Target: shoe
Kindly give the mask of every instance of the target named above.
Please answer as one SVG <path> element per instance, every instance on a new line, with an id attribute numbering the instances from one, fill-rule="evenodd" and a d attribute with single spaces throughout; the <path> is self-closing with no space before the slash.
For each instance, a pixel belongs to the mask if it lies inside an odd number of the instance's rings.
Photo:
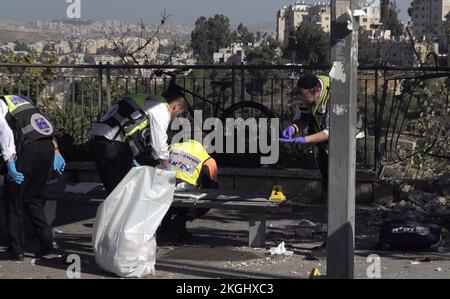
<path id="1" fill-rule="evenodd" d="M 17 250 L 15 250 L 7 249 L 6 253 L 7 253 L 9 259 L 17 261 L 23 261 L 25 259 L 23 251 Z"/>
<path id="2" fill-rule="evenodd" d="M 36 253 L 37 257 L 42 257 L 51 254 L 58 253 L 58 252 L 60 248 L 56 242 L 54 240 L 51 245 L 46 247 L 41 247 L 41 249 Z"/>
<path id="3" fill-rule="evenodd" d="M 188 241 L 192 236 L 192 234 L 191 234 L 187 231 L 186 224 L 187 221 L 185 217 L 182 217 L 178 216 L 174 218 L 171 224 L 171 225 L 174 229 L 178 239 L 183 242 Z"/>
<path id="4" fill-rule="evenodd" d="M 25 257 L 24 259 L 24 253 L 20 252 L 8 252 L 9 259 L 17 261 L 24 261 Z"/>

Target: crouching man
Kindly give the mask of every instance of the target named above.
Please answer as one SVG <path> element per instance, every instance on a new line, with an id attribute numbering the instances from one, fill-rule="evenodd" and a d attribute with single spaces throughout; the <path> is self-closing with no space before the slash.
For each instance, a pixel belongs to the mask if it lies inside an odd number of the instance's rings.
<path id="1" fill-rule="evenodd" d="M 211 158 L 201 143 L 191 140 L 187 142 L 172 144 L 170 148 L 169 163 L 172 171 L 176 171 L 177 186 L 187 189 L 218 189 L 217 176 L 217 165 L 215 160 Z M 170 208 L 162 222 L 161 227 L 159 232 L 163 233 L 168 232 L 175 232 L 180 241 L 186 241 L 191 237 L 186 228 L 186 222 L 195 220 L 206 214 L 210 210 L 206 208 L 185 208 L 178 207 L 176 208 Z"/>

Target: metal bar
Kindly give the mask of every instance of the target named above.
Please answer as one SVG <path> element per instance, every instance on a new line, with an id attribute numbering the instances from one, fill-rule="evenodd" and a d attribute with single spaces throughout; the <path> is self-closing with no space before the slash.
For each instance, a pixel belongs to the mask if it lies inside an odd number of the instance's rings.
<path id="1" fill-rule="evenodd" d="M 97 81 L 98 87 L 98 111 L 97 116 L 100 120 L 100 118 L 102 114 L 102 92 L 103 74 L 103 68 L 99 68 L 98 71 L 98 83 Z M 100 64 L 101 66 L 101 63 Z"/>
<path id="2" fill-rule="evenodd" d="M 292 66 L 288 65 L 257 64 L 247 65 L 216 65 L 212 64 L 186 65 L 154 65 L 112 65 L 112 69 L 141 69 L 145 70 L 150 69 L 217 69 L 215 70 L 231 69 L 242 70 L 240 69 L 251 70 L 271 69 L 278 70 L 292 70 Z M 97 65 L 92 65 L 50 64 L 16 64 L 0 63 L 0 67 L 11 68 L 42 68 L 73 69 L 100 69 L 105 67 L 101 63 Z M 421 67 L 399 66 L 383 66 L 383 69 L 391 71 L 417 71 L 421 72 L 428 71 L 437 71 L 435 70 L 450 72 L 450 67 L 445 67 L 427 66 Z M 330 65 L 310 65 L 299 67 L 299 69 L 307 70 L 326 71 L 330 69 Z M 379 65 L 358 66 L 358 70 L 367 71 L 372 71 L 380 68 Z"/>
<path id="3" fill-rule="evenodd" d="M 273 112 L 273 108 L 274 94 L 274 78 L 271 78 L 271 108 L 270 108 Z M 280 117 L 282 117 L 281 115 Z"/>
<path id="4" fill-rule="evenodd" d="M 75 110 L 75 106 L 76 88 L 76 82 L 74 77 L 72 77 L 72 130 L 74 133 L 75 123 L 75 115 L 76 117 Z"/>
<path id="5" fill-rule="evenodd" d="M 196 90 L 196 79 L 194 78 L 192 78 L 192 89 L 194 92 L 195 94 Z M 197 98 L 194 95 L 193 100 L 193 107 L 196 107 Z"/>
<path id="6" fill-rule="evenodd" d="M 81 78 L 81 138 L 80 143 L 82 143 L 85 141 L 84 130 L 84 120 L 85 122 L 84 115 L 84 81 L 86 80 L 82 80 L 85 78 Z"/>
<path id="7" fill-rule="evenodd" d="M 263 104 L 263 100 L 264 88 L 264 84 L 261 84 L 261 96 L 260 103 Z"/>
<path id="8" fill-rule="evenodd" d="M 284 96 L 284 79 L 281 79 L 281 98 L 280 96 L 281 104 L 280 102 L 281 106 L 281 114 L 280 116 L 283 120 L 284 118 L 283 104 Z"/>
<path id="9" fill-rule="evenodd" d="M 110 64 L 108 61 L 106 68 L 106 85 L 107 103 L 107 109 L 109 110 L 111 107 L 111 101 L 112 103 L 111 94 L 111 73 Z"/>
<path id="10" fill-rule="evenodd" d="M 35 99 L 36 97 L 36 103 L 38 103 L 39 99 L 38 100 L 39 96 L 39 80 L 36 80 L 35 83 L 36 90 L 36 94 Z"/>
<path id="11" fill-rule="evenodd" d="M 232 83 L 231 89 L 232 95 L 231 93 L 232 104 L 236 103 L 235 102 L 236 86 L 236 70 L 234 67 L 232 70 L 232 79 L 231 77 Z"/>
<path id="12" fill-rule="evenodd" d="M 217 65 L 213 64 L 195 65 L 161 65 L 156 64 L 152 65 L 112 65 L 112 69 L 140 69 L 144 70 L 151 69 L 214 69 L 218 70 L 241 69 L 259 70 L 264 69 L 291 70 L 293 66 L 280 65 L 264 64 L 256 65 L 258 64 L 250 65 Z M 67 68 L 72 69 L 100 69 L 105 67 L 100 63 L 97 65 L 78 65 L 62 64 L 58 65 L 54 64 L 16 64 L 0 63 L 0 67 L 5 67 L 12 68 L 10 67 L 45 68 L 54 68 L 63 69 Z M 325 71 L 330 69 L 328 65 L 309 65 L 301 67 L 306 70 L 321 70 Z M 422 68 L 413 68 L 421 72 Z M 450 67 L 442 69 L 450 71 Z M 435 67 L 428 69 L 435 71 Z M 368 66 L 369 70 L 372 66 Z M 397 69 L 390 67 L 393 70 Z M 402 68 L 398 68 L 400 71 Z M 410 69 L 408 68 L 403 68 L 404 69 Z"/>
<path id="13" fill-rule="evenodd" d="M 367 121 L 367 108 L 368 90 L 368 83 L 367 79 L 364 80 L 365 84 L 365 88 L 364 105 L 364 121 L 366 124 L 364 127 L 364 132 L 365 136 L 364 141 L 364 166 L 367 167 L 367 145 L 368 131 L 367 126 L 368 128 Z"/>
<path id="14" fill-rule="evenodd" d="M 203 78 L 202 81 L 202 93 L 203 97 L 206 97 L 206 78 Z M 205 106 L 206 104 L 203 100 L 202 102 L 202 110 L 205 110 Z"/>
<path id="15" fill-rule="evenodd" d="M 93 92 L 94 94 L 93 86 L 93 82 L 94 78 L 90 78 L 90 83 L 89 88 L 90 94 L 90 98 L 89 113 L 90 121 L 92 120 L 92 116 L 93 100 Z"/>
<path id="16" fill-rule="evenodd" d="M 250 87 L 251 85 L 250 94 L 250 99 L 253 103 L 254 99 L 253 91 L 254 83 L 254 78 L 252 77 L 250 81 Z"/>
<path id="17" fill-rule="evenodd" d="M 394 80 L 394 91 L 392 94 L 391 106 L 389 110 L 389 114 L 386 131 L 385 137 L 385 141 L 384 145 L 386 153 L 387 155 L 388 151 L 388 147 L 387 146 L 391 120 L 394 108 L 395 94 L 395 93 L 397 86 L 397 80 Z M 389 150 L 389 156 L 390 154 L 392 149 L 390 147 Z M 393 132 L 391 138 L 392 141 L 393 136 Z M 392 146 L 392 143 L 391 144 Z"/>
<path id="18" fill-rule="evenodd" d="M 240 76 L 241 76 L 240 81 L 240 85 L 241 99 L 239 100 L 244 101 L 245 99 L 245 72 L 244 68 L 241 68 L 240 71 Z"/>
<path id="19" fill-rule="evenodd" d="M 138 81 L 139 77 L 135 77 L 135 93 L 137 94 L 139 89 L 138 85 Z"/>
<path id="20" fill-rule="evenodd" d="M 374 172 L 378 172 L 379 167 L 378 146 L 378 117 L 378 83 L 379 85 L 378 76 L 378 70 L 375 70 L 375 88 L 374 93 L 375 91 L 374 98 L 374 127 L 375 131 L 374 136 Z"/>
<path id="21" fill-rule="evenodd" d="M 348 12 L 358 8 L 358 0 L 334 0 L 332 5 L 331 42 L 331 54 L 334 67 L 341 68 L 346 78 L 331 75 L 331 94 L 329 154 L 328 212 L 327 270 L 327 278 L 336 279 L 350 279 L 354 277 L 355 192 L 356 141 L 355 137 L 356 123 L 357 87 L 358 30 L 359 26 L 358 22 L 354 17 L 349 15 Z M 352 30 L 347 29 L 349 24 L 353 26 Z"/>

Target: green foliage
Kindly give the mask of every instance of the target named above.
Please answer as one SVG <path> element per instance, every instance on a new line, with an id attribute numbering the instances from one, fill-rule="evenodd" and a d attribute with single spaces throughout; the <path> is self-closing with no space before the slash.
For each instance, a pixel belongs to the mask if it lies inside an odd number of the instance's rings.
<path id="1" fill-rule="evenodd" d="M 237 28 L 237 30 L 232 33 L 232 41 L 237 43 L 241 43 L 245 46 L 246 46 L 250 43 L 254 43 L 255 41 L 255 37 L 253 33 L 249 32 L 247 28 L 241 23 L 240 23 Z"/>
<path id="2" fill-rule="evenodd" d="M 246 86 L 246 91 L 249 93 L 253 93 L 266 95 L 272 92 L 272 78 L 276 79 L 274 92 L 277 93 L 281 89 L 280 79 L 287 79 L 288 77 L 286 71 L 278 70 L 260 70 L 257 69 L 253 70 L 249 70 L 248 74 L 254 79 L 249 81 Z M 268 39 L 258 47 L 249 49 L 246 50 L 246 62 L 250 65 L 254 64 L 257 65 L 280 65 L 285 64 L 285 60 L 279 56 L 277 52 L 279 45 L 274 39 Z"/>
<path id="3" fill-rule="evenodd" d="M 229 47 L 232 37 L 230 30 L 230 23 L 229 18 L 223 15 L 216 15 L 208 19 L 203 16 L 197 19 L 194 29 L 191 34 L 191 45 L 195 56 L 200 64 L 203 63 L 211 63 L 213 58 L 213 53 L 218 51 L 221 48 Z"/>
<path id="4" fill-rule="evenodd" d="M 23 42 L 21 42 L 17 40 L 16 39 L 15 44 L 14 51 L 22 51 L 29 52 L 30 50 L 28 46 Z"/>
<path id="5" fill-rule="evenodd" d="M 376 64 L 377 60 L 376 55 L 377 54 L 375 49 L 371 46 L 371 44 L 370 40 L 368 36 L 368 31 L 361 29 L 359 30 L 358 51 L 358 57 L 359 65 L 361 66 L 372 65 Z"/>
<path id="6" fill-rule="evenodd" d="M 26 95 L 29 95 L 31 98 L 39 96 L 39 92 L 45 88 L 50 78 L 55 75 L 55 70 L 50 68 L 15 68 L 9 67 L 7 68 L 1 68 L 0 72 L 6 74 L 10 74 L 10 76 L 4 76 L 0 78 L 1 82 L 0 86 L 2 86 L 1 94 L 7 93 L 14 94 L 22 94 L 26 91 Z M 21 55 L 7 54 L 0 56 L 0 62 L 4 63 L 19 64 L 33 64 L 38 62 L 38 57 L 35 52 L 28 52 L 27 54 Z M 56 63 L 57 59 L 56 55 L 53 53 L 42 60 L 42 64 L 52 64 Z"/>
<path id="7" fill-rule="evenodd" d="M 330 41 L 329 34 L 323 31 L 322 27 L 320 25 L 303 22 L 295 31 L 290 33 L 288 44 L 284 51 L 284 57 L 293 60 L 293 62 L 308 65 L 330 65 Z"/>
<path id="8" fill-rule="evenodd" d="M 382 30 L 391 30 L 392 35 L 398 37 L 403 33 L 403 27 L 398 18 L 399 13 L 399 9 L 397 7 L 396 1 L 386 0 L 381 0 L 381 14 Z"/>

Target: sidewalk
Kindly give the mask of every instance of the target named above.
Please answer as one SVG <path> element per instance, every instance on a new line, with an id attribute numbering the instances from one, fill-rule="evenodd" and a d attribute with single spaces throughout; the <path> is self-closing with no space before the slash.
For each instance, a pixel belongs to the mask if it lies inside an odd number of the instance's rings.
<path id="1" fill-rule="evenodd" d="M 188 228 L 194 237 L 189 244 L 178 244 L 171 242 L 171 236 L 166 237 L 165 243 L 159 243 L 157 256 L 156 275 L 151 278 L 301 278 L 307 278 L 312 268 L 317 267 L 322 274 L 326 274 L 326 258 L 318 252 L 315 256 L 321 260 L 310 260 L 311 248 L 320 245 L 323 238 L 319 235 L 302 239 L 290 238 L 284 227 L 298 224 L 300 219 L 306 219 L 318 224 L 324 224 L 327 211 L 326 206 L 308 206 L 292 214 L 269 215 L 267 222 L 267 249 L 254 249 L 247 247 L 248 222 L 244 215 L 238 212 L 212 210 L 203 218 L 188 224 Z M 450 278 L 450 241 L 447 236 L 445 251 L 441 253 L 433 252 L 426 252 L 410 254 L 377 251 L 377 236 L 380 212 L 373 207 L 358 207 L 357 212 L 355 267 L 355 278 L 367 278 L 366 272 L 369 265 L 366 260 L 369 254 L 378 254 L 381 258 L 381 278 Z M 81 278 L 117 278 L 103 271 L 96 266 L 90 243 L 93 222 L 98 205 L 60 201 L 57 208 L 57 217 L 54 222 L 57 241 L 67 254 L 74 253 L 81 257 Z M 24 262 L 7 261 L 0 252 L 0 278 L 66 278 L 66 267 L 61 258 L 36 259 L 33 255 L 34 242 L 33 233 L 28 225 L 28 239 L 27 256 Z M 293 256 L 272 256 L 266 252 L 268 248 L 276 246 L 283 240 L 286 244 L 286 249 L 294 252 Z M 0 251 L 4 250 L 6 244 L 3 217 L 0 217 Z"/>

